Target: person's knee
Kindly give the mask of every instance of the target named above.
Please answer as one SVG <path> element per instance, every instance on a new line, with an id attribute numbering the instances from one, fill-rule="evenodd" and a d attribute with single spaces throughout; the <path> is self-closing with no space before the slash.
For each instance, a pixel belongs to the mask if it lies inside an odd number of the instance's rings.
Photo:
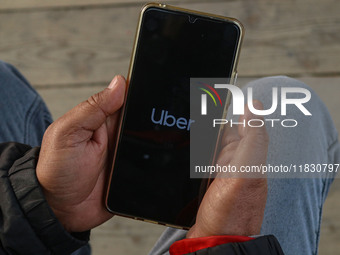
<path id="1" fill-rule="evenodd" d="M 1 60 L 0 61 L 0 77 L 4 77 L 4 75 L 9 75 L 7 74 L 11 73 L 11 65 Z"/>
<path id="2" fill-rule="evenodd" d="M 281 99 L 280 95 L 281 95 L 282 88 L 302 88 L 308 90 L 312 94 L 316 95 L 308 85 L 296 79 L 285 76 L 273 76 L 257 79 L 248 83 L 243 89 L 247 95 L 250 87 L 252 91 L 252 95 L 253 99 L 259 100 L 263 103 L 271 103 L 273 97 L 277 97 L 280 104 Z M 302 96 L 291 94 L 293 95 L 289 95 L 289 98 L 296 98 Z M 274 88 L 276 88 L 276 94 Z"/>
<path id="3" fill-rule="evenodd" d="M 8 63 L 1 60 L 0 61 L 0 91 L 3 95 L 2 96 L 16 97 L 19 93 L 24 95 L 23 99 L 25 100 L 26 97 L 30 98 L 34 97 L 34 99 L 37 95 L 37 92 L 35 90 L 29 83 L 24 76 L 20 73 L 18 69 L 11 64 Z"/>
<path id="4" fill-rule="evenodd" d="M 15 67 L 0 60 L 0 99 L 2 106 L 0 113 L 0 119 L 4 121 L 0 129 L 0 141 L 15 141 L 29 144 L 33 146 L 38 146 L 41 142 L 42 136 L 45 130 L 52 120 L 49 112 L 45 104 L 42 99 Z"/>
<path id="5" fill-rule="evenodd" d="M 271 76 L 258 79 L 252 81 L 247 84 L 246 87 L 250 87 L 249 86 L 258 88 L 271 86 L 272 87 L 300 87 L 309 88 L 309 86 L 304 83 L 303 82 L 293 78 L 286 76 L 281 75 L 283 76 Z"/>
<path id="6" fill-rule="evenodd" d="M 305 83 L 296 79 L 285 76 L 273 76 L 255 80 L 248 83 L 243 89 L 244 93 L 249 97 L 249 92 L 251 92 L 251 96 L 253 100 L 258 100 L 262 102 L 265 110 L 275 106 L 274 97 L 277 104 L 274 114 L 278 116 L 288 116 L 300 117 L 318 115 L 322 112 L 327 111 L 327 110 L 319 96 Z M 292 90 L 292 88 L 298 88 L 303 90 Z M 284 87 L 286 93 L 282 93 Z M 290 99 L 295 99 L 293 103 Z"/>
<path id="7" fill-rule="evenodd" d="M 294 120 L 297 126 L 291 134 L 295 134 L 297 131 L 307 133 L 310 135 L 317 130 L 319 131 L 319 135 L 324 134 L 324 136 L 329 143 L 337 138 L 337 133 L 333 122 L 327 108 L 318 95 L 308 85 L 301 81 L 285 76 L 274 76 L 258 79 L 250 82 L 243 88 L 244 94 L 249 96 L 249 92 L 248 88 L 251 88 L 252 99 L 258 100 L 262 102 L 265 110 L 275 108 L 275 110 L 272 114 L 264 116 L 267 119 L 275 119 L 281 121 L 285 119 Z M 282 92 L 283 88 L 300 88 L 304 89 L 299 92 L 290 89 L 286 90 L 285 96 Z M 277 99 L 277 105 L 272 99 L 276 97 Z M 288 103 L 286 99 L 297 99 L 293 101 L 289 100 Z M 278 88 L 275 94 L 274 88 Z M 311 113 L 309 115 L 304 109 Z"/>

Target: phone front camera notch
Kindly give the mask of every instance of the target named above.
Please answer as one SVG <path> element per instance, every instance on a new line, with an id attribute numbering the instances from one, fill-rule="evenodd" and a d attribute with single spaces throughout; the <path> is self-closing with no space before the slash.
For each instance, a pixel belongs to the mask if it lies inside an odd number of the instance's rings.
<path id="1" fill-rule="evenodd" d="M 197 19 L 195 16 L 188 15 L 188 19 L 191 24 L 195 23 Z"/>

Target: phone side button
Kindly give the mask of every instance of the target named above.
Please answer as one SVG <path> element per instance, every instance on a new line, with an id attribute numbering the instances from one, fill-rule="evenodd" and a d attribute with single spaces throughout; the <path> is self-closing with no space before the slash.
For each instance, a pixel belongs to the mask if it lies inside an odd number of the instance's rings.
<path id="1" fill-rule="evenodd" d="M 236 71 L 234 76 L 233 83 L 232 85 L 236 85 L 237 80 L 238 76 L 238 72 Z"/>
<path id="2" fill-rule="evenodd" d="M 159 224 L 160 223 L 155 221 L 144 219 L 142 219 L 146 222 L 155 224 Z"/>

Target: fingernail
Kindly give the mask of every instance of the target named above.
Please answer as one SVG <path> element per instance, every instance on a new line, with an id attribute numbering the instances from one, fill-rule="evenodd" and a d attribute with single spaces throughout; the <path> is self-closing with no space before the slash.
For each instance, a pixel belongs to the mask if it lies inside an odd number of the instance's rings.
<path id="1" fill-rule="evenodd" d="M 110 89 L 112 89 L 117 85 L 118 81 L 118 76 L 115 76 L 113 80 L 111 82 L 108 87 Z"/>

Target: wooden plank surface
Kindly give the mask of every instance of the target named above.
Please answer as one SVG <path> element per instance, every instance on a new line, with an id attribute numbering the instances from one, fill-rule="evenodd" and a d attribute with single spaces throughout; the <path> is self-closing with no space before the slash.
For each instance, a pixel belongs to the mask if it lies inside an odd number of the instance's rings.
<path id="1" fill-rule="evenodd" d="M 137 0 L 56 0 L 0 0 L 0 11 L 14 11 L 25 10 L 53 8 L 91 7 L 95 7 L 103 5 L 109 5 L 114 6 L 118 5 L 122 6 L 131 5 L 137 5 L 144 4 L 150 2 L 157 2 L 171 4 L 175 4 L 179 2 L 178 0 L 155 1 Z M 207 0 L 179 0 L 182 2 L 202 2 Z M 210 0 L 210 2 L 219 2 L 224 0 Z"/>
<path id="2" fill-rule="evenodd" d="M 158 239 L 161 234 L 165 229 L 166 227 L 150 223 L 138 221 L 117 216 L 116 216 L 99 227 L 92 230 L 91 243 L 93 255 L 111 255 L 115 254 L 134 255 L 147 255 Z"/>
<path id="3" fill-rule="evenodd" d="M 17 10 L 33 9 L 46 8 L 53 8 L 78 7 L 91 6 L 106 5 L 108 4 L 113 5 L 117 4 L 118 5 L 126 4 L 145 3 L 145 0 L 88 0 L 34 0 L 0 0 L 0 11 Z M 172 0 L 169 1 L 172 2 Z"/>
<path id="4" fill-rule="evenodd" d="M 110 6 L 94 8 L 78 8 L 0 13 L 0 58 L 17 65 L 33 84 L 38 86 L 57 85 L 95 84 L 108 82 L 116 73 L 126 74 L 130 57 L 139 11 L 141 4 L 124 6 Z M 307 74 L 321 75 L 328 74 L 339 74 L 340 57 L 340 1 L 330 0 L 319 1 L 315 0 L 296 0 L 276 1 L 245 0 L 241 1 L 214 2 L 210 3 L 193 3 L 185 2 L 179 5 L 184 7 L 238 18 L 246 26 L 246 33 L 239 66 L 239 76 L 260 76 L 276 74 L 302 75 Z"/>

